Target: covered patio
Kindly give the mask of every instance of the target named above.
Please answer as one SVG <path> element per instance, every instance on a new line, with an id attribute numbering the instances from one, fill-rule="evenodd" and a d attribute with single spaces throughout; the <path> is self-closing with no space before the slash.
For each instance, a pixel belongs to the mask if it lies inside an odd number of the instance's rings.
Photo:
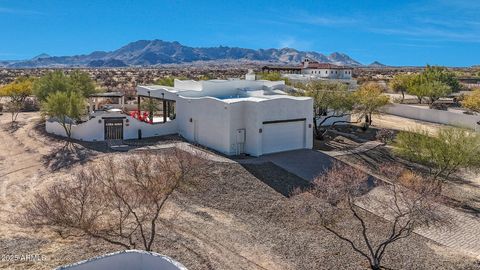
<path id="1" fill-rule="evenodd" d="M 148 90 L 147 95 L 137 94 L 137 110 L 130 112 L 131 116 L 139 120 L 152 124 L 166 123 L 166 122 L 174 120 L 176 116 L 176 112 L 175 110 L 176 104 L 175 100 L 166 99 L 163 94 L 159 97 L 155 97 L 150 94 Z"/>
<path id="2" fill-rule="evenodd" d="M 106 92 L 102 93 L 96 93 L 89 96 L 88 101 L 88 113 L 92 113 L 96 111 L 114 109 L 119 109 L 124 110 L 125 104 L 125 98 L 123 93 L 119 92 Z"/>

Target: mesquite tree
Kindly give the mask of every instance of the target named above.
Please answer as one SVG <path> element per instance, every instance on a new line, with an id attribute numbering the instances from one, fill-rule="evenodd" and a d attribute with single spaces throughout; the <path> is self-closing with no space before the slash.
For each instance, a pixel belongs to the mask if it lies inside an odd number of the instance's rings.
<path id="1" fill-rule="evenodd" d="M 313 121 L 317 138 L 322 138 L 328 130 L 326 127 L 323 132 L 320 129 L 328 119 L 336 119 L 351 115 L 353 109 L 354 103 L 352 92 L 350 92 L 345 84 L 321 81 L 312 81 L 301 87 L 304 88 L 305 94 L 313 99 L 314 107 L 314 117 Z M 345 122 L 344 120 L 332 121 L 331 127 L 340 122 Z"/>
<path id="2" fill-rule="evenodd" d="M 154 243 L 161 218 L 161 211 L 170 197 L 186 183 L 190 183 L 196 177 L 201 177 L 205 171 L 205 161 L 198 156 L 179 150 L 175 149 L 159 154 L 147 153 L 103 159 L 83 168 L 70 179 L 56 183 L 45 191 L 36 194 L 31 204 L 27 205 L 26 210 L 19 218 L 22 223 L 26 225 L 36 227 L 46 226 L 56 231 L 64 237 L 73 236 L 85 236 L 100 239 L 112 244 L 129 249 L 142 248 L 150 252 Z"/>
<path id="3" fill-rule="evenodd" d="M 384 183 L 376 180 L 374 189 L 369 182 L 368 175 L 350 166 L 339 163 L 334 163 L 331 169 L 314 180 L 313 187 L 305 192 L 297 192 L 296 196 L 303 195 L 311 200 L 306 209 L 310 209 L 319 217 L 321 226 L 334 235 L 349 244 L 354 251 L 366 259 L 372 269 L 377 270 L 382 268 L 382 260 L 389 247 L 399 240 L 410 236 L 415 228 L 432 225 L 443 220 L 436 210 L 437 205 L 435 201 L 440 191 L 434 181 L 428 181 L 415 174 L 393 165 L 385 165 L 381 170 L 391 179 L 395 179 L 395 183 Z M 359 206 L 370 209 L 374 213 L 383 217 L 389 221 L 383 233 L 373 229 L 368 225 L 372 215 L 360 210 Z M 346 234 L 336 226 L 344 217 L 353 219 L 361 234 L 360 242 L 356 236 Z M 318 205 L 317 201 L 318 197 L 323 201 L 324 205 Z"/>

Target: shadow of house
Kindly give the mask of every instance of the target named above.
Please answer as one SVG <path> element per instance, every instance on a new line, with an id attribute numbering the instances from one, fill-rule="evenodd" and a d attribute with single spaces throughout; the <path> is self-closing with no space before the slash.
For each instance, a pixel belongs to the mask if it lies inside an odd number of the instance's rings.
<path id="1" fill-rule="evenodd" d="M 286 197 L 290 197 L 293 191 L 297 189 L 304 190 L 312 187 L 311 183 L 285 170 L 271 162 L 256 164 L 241 164 L 247 171 L 277 192 L 281 194 Z"/>

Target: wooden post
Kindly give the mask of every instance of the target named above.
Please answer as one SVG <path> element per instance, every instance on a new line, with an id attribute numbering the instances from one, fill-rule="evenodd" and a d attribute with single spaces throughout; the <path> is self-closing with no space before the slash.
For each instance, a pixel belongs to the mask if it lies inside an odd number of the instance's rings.
<path id="1" fill-rule="evenodd" d="M 167 101 L 167 117 L 171 118 L 170 117 L 171 113 L 171 101 Z"/>
<path id="2" fill-rule="evenodd" d="M 166 101 L 167 100 L 163 99 L 163 122 L 165 123 L 167 121 L 166 108 Z"/>
<path id="3" fill-rule="evenodd" d="M 140 104 L 141 97 L 139 96 L 137 96 L 137 105 L 139 115 L 140 113 L 140 107 L 141 109 Z"/>

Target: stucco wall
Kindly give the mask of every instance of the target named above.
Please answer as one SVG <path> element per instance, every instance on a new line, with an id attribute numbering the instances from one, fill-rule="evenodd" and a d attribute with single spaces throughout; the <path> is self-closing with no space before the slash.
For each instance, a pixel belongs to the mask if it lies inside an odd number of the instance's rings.
<path id="1" fill-rule="evenodd" d="M 198 143 L 214 149 L 225 154 L 229 154 L 230 147 L 229 144 L 229 112 L 226 104 L 219 100 L 211 98 L 193 99 L 185 99 L 181 98 L 177 100 L 177 111 L 178 133 L 189 141 L 195 141 Z M 197 138 L 195 138 L 195 127 L 197 130 Z"/>
<path id="2" fill-rule="evenodd" d="M 287 98 L 280 98 L 258 102 L 250 101 L 245 101 L 227 104 L 219 100 L 210 98 L 192 99 L 186 99 L 180 98 L 177 102 L 178 113 L 177 116 L 179 134 L 190 141 L 195 141 L 194 134 L 195 125 L 197 125 L 197 142 L 211 148 L 228 155 L 236 154 L 237 148 L 236 134 L 238 129 L 245 129 L 246 133 L 246 141 L 244 147 L 244 152 L 251 155 L 256 156 L 262 155 L 262 135 L 259 131 L 263 126 L 263 121 L 270 121 L 303 118 L 306 118 L 306 129 L 309 129 L 305 134 L 305 148 L 312 148 L 312 131 L 313 114 L 312 110 L 313 102 L 311 99 L 296 100 Z"/>
<path id="3" fill-rule="evenodd" d="M 121 117 L 126 117 L 123 121 L 124 139 L 138 139 L 138 130 L 142 129 L 142 137 L 148 137 L 175 134 L 177 133 L 177 121 L 175 120 L 164 123 L 151 124 L 140 121 L 130 116 L 119 113 L 107 113 L 96 117 L 77 125 L 72 125 L 72 138 L 85 141 L 104 141 L 104 118 Z M 64 129 L 60 123 L 53 121 L 46 121 L 46 132 L 65 137 L 67 136 Z"/>
<path id="4" fill-rule="evenodd" d="M 352 72 L 351 70 L 333 69 L 317 69 L 307 68 L 302 71 L 303 74 L 309 74 L 314 75 L 325 78 L 350 79 L 352 78 Z"/>
<path id="5" fill-rule="evenodd" d="M 480 116 L 476 115 L 469 115 L 457 113 L 446 111 L 436 110 L 425 108 L 421 108 L 409 105 L 403 104 L 389 104 L 382 109 L 385 113 L 404 117 L 419 120 L 462 127 L 473 129 L 480 132 L 480 126 L 478 123 L 480 120 Z"/>

